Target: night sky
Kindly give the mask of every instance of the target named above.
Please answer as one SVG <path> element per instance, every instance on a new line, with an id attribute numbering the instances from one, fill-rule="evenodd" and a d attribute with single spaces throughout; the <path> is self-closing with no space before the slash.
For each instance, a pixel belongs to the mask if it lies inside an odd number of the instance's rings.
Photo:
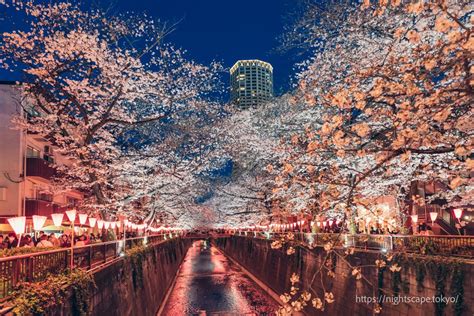
<path id="1" fill-rule="evenodd" d="M 214 60 L 222 62 L 225 67 L 231 67 L 237 59 L 259 59 L 270 62 L 274 68 L 274 81 L 275 93 L 279 94 L 288 91 L 294 71 L 295 58 L 275 51 L 279 44 L 278 36 L 283 32 L 283 26 L 287 22 L 288 13 L 294 11 L 294 0 L 143 0 L 114 0 L 111 12 L 123 13 L 130 11 L 137 13 L 146 13 L 170 24 L 180 21 L 176 26 L 176 30 L 168 36 L 167 41 L 187 51 L 187 57 L 200 63 L 207 64 Z M 110 6 L 110 0 L 85 0 L 105 8 Z M 0 80 L 18 80 L 12 76 L 0 71 Z M 222 76 L 228 87 L 228 75 Z"/>

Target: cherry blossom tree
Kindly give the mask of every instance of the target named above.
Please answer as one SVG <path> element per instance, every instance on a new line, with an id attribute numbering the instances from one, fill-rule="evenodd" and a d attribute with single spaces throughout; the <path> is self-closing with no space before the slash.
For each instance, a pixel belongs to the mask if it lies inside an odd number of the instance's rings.
<path id="1" fill-rule="evenodd" d="M 413 180 L 444 183 L 445 190 L 435 196 L 445 198 L 449 204 L 470 203 L 472 199 L 473 141 L 472 44 L 472 4 L 462 1 L 407 2 L 385 1 L 375 4 L 365 1 L 361 10 L 351 11 L 335 33 L 325 34 L 324 27 L 313 27 L 314 23 L 307 24 L 308 43 L 312 45 L 314 55 L 299 75 L 300 83 L 296 96 L 310 107 L 316 107 L 320 110 L 321 125 L 295 135 L 286 147 L 288 154 L 278 168 L 274 168 L 276 189 L 274 198 L 284 201 L 288 210 L 330 217 L 339 216 L 353 222 L 359 207 L 369 207 L 378 198 L 389 195 L 400 196 Z M 323 263 L 314 273 L 313 280 L 320 279 L 323 293 L 308 292 L 298 288 L 299 277 L 295 274 L 291 280 L 292 288 L 280 297 L 288 304 L 279 312 L 283 315 L 302 310 L 307 304 L 321 310 L 338 299 L 325 286 L 324 279 L 335 277 L 330 264 L 326 267 L 326 259 L 335 256 L 350 267 L 355 278 L 376 287 L 372 281 L 346 259 L 353 250 L 337 250 L 337 236 L 323 247 L 326 253 Z M 390 264 L 389 272 L 396 273 L 402 268 L 392 261 L 394 254 L 386 254 L 376 261 L 375 265 L 379 270 Z M 374 304 L 374 313 L 380 313 L 381 305 Z M 279 248 L 284 240 L 273 243 Z"/>
<path id="2" fill-rule="evenodd" d="M 303 209 L 324 214 L 340 213 L 353 217 L 359 204 L 364 206 L 380 196 L 401 194 L 400 188 L 406 187 L 414 180 L 444 182 L 449 189 L 438 194 L 451 201 L 460 196 L 472 196 L 472 113 L 472 26 L 469 4 L 457 1 L 443 3 L 402 5 L 396 2 L 386 6 L 372 6 L 366 3 L 364 11 L 355 11 L 340 28 L 337 37 L 331 36 L 331 43 L 316 41 L 315 56 L 300 75 L 299 97 L 309 106 L 319 106 L 323 123 L 320 127 L 295 137 L 298 141 L 288 146 L 289 156 L 276 178 L 280 196 L 286 196 L 290 207 L 294 208 L 301 201 Z M 315 38 L 328 38 L 325 34 L 314 33 Z"/>
<path id="3" fill-rule="evenodd" d="M 181 51 L 162 41 L 169 30 L 166 26 L 146 16 L 109 16 L 101 10 L 86 10 L 77 5 L 66 3 L 36 4 L 32 2 L 8 1 L 1 5 L 14 14 L 22 14 L 28 25 L 23 29 L 15 29 L 2 33 L 0 39 L 0 65 L 4 68 L 23 73 L 24 81 L 21 85 L 23 105 L 28 118 L 16 117 L 17 124 L 28 131 L 42 136 L 58 148 L 57 152 L 66 156 L 73 162 L 72 167 L 59 167 L 62 175 L 55 180 L 58 188 L 74 188 L 88 193 L 89 199 L 87 205 L 106 209 L 115 201 L 120 201 L 121 181 L 114 181 L 121 177 L 122 137 L 134 127 L 158 127 L 155 122 L 176 120 L 181 113 L 192 112 L 204 95 L 215 87 L 217 65 L 206 67 L 185 59 Z"/>
<path id="4" fill-rule="evenodd" d="M 236 226 L 248 226 L 258 224 L 267 224 L 271 221 L 279 221 L 292 213 L 280 208 L 278 199 L 274 199 L 273 189 L 275 185 L 273 172 L 277 172 L 275 168 L 281 166 L 281 161 L 289 157 L 287 149 L 285 144 L 294 140 L 293 135 L 301 133 L 310 128 L 314 128 L 321 124 L 319 112 L 316 107 L 308 107 L 292 94 L 287 94 L 259 107 L 255 109 L 242 110 L 238 109 L 231 110 L 229 116 L 216 125 L 215 132 L 217 139 L 215 155 L 226 158 L 232 162 L 232 174 L 228 177 L 219 181 L 211 186 L 212 196 L 206 204 L 211 205 L 217 213 L 217 218 L 221 218 L 222 225 L 226 224 L 225 218 L 230 218 L 229 222 Z"/>
<path id="5" fill-rule="evenodd" d="M 145 127 L 141 126 L 132 130 L 125 143 L 130 147 L 122 151 L 119 176 L 119 180 L 125 188 L 129 188 L 118 202 L 121 214 L 133 214 L 140 219 L 144 219 L 149 223 L 171 224 L 177 226 L 190 228 L 197 224 L 202 225 L 203 221 L 210 225 L 212 215 L 210 210 L 196 201 L 207 192 L 206 175 L 209 169 L 215 165 L 215 136 L 212 132 L 213 126 L 223 114 L 221 105 L 213 102 L 200 102 L 190 112 L 186 111 L 175 115 L 172 120 L 154 122 Z M 132 208 L 138 202 L 139 208 Z M 137 139 L 143 140 L 142 144 Z"/>

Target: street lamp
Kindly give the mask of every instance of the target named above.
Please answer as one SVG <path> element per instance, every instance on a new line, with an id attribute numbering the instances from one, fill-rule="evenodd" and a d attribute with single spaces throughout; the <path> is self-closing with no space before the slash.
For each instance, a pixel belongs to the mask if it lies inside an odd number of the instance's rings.
<path id="1" fill-rule="evenodd" d="M 19 247 L 22 235 L 25 231 L 26 221 L 26 217 L 24 216 L 19 216 L 21 217 L 17 217 L 9 218 L 8 221 L 10 225 L 13 229 L 16 235 L 19 235 L 19 238 L 17 243 L 17 247 Z"/>
<path id="2" fill-rule="evenodd" d="M 434 222 L 436 219 L 438 215 L 438 213 L 436 212 L 430 212 L 430 217 L 433 225 L 434 223 Z"/>

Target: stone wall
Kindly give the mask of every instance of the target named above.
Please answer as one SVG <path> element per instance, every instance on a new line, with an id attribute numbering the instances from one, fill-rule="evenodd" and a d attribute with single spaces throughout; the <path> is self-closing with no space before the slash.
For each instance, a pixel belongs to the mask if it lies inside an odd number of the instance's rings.
<path id="1" fill-rule="evenodd" d="M 388 302 L 382 303 L 381 315 L 472 315 L 474 311 L 474 265 L 470 262 L 466 261 L 455 263 L 449 258 L 438 260 L 425 256 L 410 256 L 398 259 L 402 268 L 398 275 L 386 269 L 381 274 L 374 266 L 375 261 L 381 256 L 381 252 L 369 251 L 357 251 L 346 259 L 353 265 L 362 266 L 369 266 L 362 269 L 362 273 L 371 284 L 362 280 L 356 280 L 347 264 L 340 257 L 334 256 L 333 260 L 335 277 L 331 278 L 324 273 L 323 278 L 326 291 L 334 294 L 335 302 L 329 305 L 323 313 L 311 307 L 307 307 L 305 311 L 310 315 L 372 315 L 374 305 L 356 301 L 356 296 L 378 297 L 381 289 L 385 290 L 387 296 L 392 297 L 398 288 L 398 296 L 417 299 L 423 297 L 434 297 L 442 293 L 444 297 L 458 296 L 458 304 L 449 304 L 443 308 L 441 304 L 427 303 L 423 304 L 407 303 L 392 304 Z M 301 279 L 299 288 L 308 290 L 322 299 L 324 291 L 321 285 L 321 278 L 319 274 L 313 281 L 313 276 L 323 263 L 327 253 L 321 248 L 309 249 L 302 247 L 297 247 L 293 255 L 287 256 L 285 246 L 281 249 L 272 249 L 269 240 L 252 238 L 241 236 L 235 236 L 228 238 L 220 238 L 215 240 L 216 245 L 253 274 L 277 293 L 289 292 L 290 286 L 289 279 L 293 272 L 299 274 Z M 453 282 L 453 273 L 454 267 L 459 267 L 463 274 L 462 282 Z M 457 295 L 460 291 L 464 291 L 462 295 Z M 463 311 L 458 311 L 461 306 Z"/>
<path id="2" fill-rule="evenodd" d="M 92 294 L 91 305 L 91 316 L 135 315 L 140 316 L 155 316 L 163 300 L 186 253 L 192 242 L 190 239 L 174 239 L 151 247 L 139 262 L 134 263 L 127 257 L 97 271 L 93 275 L 97 287 Z M 73 309 L 69 303 L 53 314 L 60 315 L 73 315 Z"/>

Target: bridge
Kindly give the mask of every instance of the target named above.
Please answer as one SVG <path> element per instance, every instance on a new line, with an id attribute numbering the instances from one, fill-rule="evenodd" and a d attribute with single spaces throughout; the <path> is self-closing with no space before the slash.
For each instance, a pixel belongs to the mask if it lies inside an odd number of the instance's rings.
<path id="1" fill-rule="evenodd" d="M 0 258 L 0 296 L 2 304 L 0 314 L 23 314 L 24 310 L 38 311 L 42 314 L 135 315 L 271 315 L 293 302 L 293 309 L 307 315 L 318 315 L 325 312 L 332 316 L 347 313 L 361 315 L 371 314 L 378 310 L 385 315 L 407 315 L 472 314 L 473 282 L 469 282 L 474 274 L 474 236 L 427 236 L 318 234 L 294 232 L 280 233 L 253 230 L 200 233 L 159 234 L 98 243 L 80 247 L 55 249 Z M 61 297 L 58 301 L 40 297 L 50 291 Z M 58 284 L 58 276 L 73 275 L 69 279 L 65 277 Z M 24 297 L 31 299 L 33 303 L 25 303 Z"/>

